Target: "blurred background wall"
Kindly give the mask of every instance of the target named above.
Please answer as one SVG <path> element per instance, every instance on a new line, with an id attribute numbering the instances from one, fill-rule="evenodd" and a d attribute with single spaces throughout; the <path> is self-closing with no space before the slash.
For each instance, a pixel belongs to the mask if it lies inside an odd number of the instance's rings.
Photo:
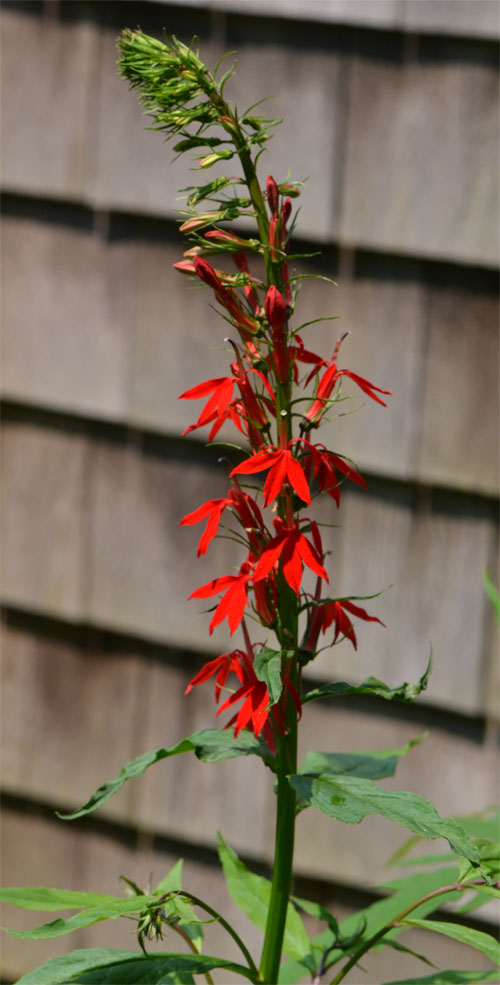
<path id="1" fill-rule="evenodd" d="M 398 747 L 427 728 L 430 737 L 400 765 L 396 786 L 421 791 L 445 814 L 470 812 L 496 800 L 496 738 L 499 710 L 493 618 L 481 582 L 486 566 L 495 578 L 497 509 L 498 7 L 496 0 L 216 0 L 209 2 L 4 2 L 2 19 L 3 357 L 3 882 L 118 891 L 121 872 L 142 884 L 159 879 L 179 855 L 186 859 L 186 888 L 230 909 L 216 866 L 215 828 L 259 871 L 266 871 L 272 847 L 273 793 L 259 763 L 238 761 L 210 767 L 180 756 L 129 785 L 99 815 L 68 825 L 56 819 L 54 811 L 74 808 L 133 756 L 215 723 L 210 688 L 183 698 L 183 690 L 204 659 L 228 643 L 224 630 L 209 640 L 206 620 L 185 597 L 235 558 L 223 541 L 204 562 L 195 559 L 198 529 L 177 529 L 180 518 L 208 497 L 226 492 L 226 473 L 199 434 L 187 441 L 178 437 L 194 411 L 175 397 L 187 387 L 222 372 L 224 324 L 171 268 L 182 252 L 175 216 L 177 190 L 193 182 L 185 159 L 172 163 L 172 149 L 145 128 L 136 98 L 115 75 L 115 37 L 124 25 L 160 35 L 162 27 L 188 41 L 196 33 L 209 66 L 227 49 L 238 50 L 238 69 L 227 91 L 241 108 L 270 95 L 269 114 L 284 118 L 262 162 L 261 176 L 309 178 L 300 202 L 298 249 L 323 251 L 314 268 L 335 278 L 339 288 L 304 286 L 297 310 L 301 321 L 335 313 L 351 334 L 343 347 L 343 364 L 395 392 L 387 411 L 373 404 L 331 426 L 328 441 L 356 460 L 369 480 L 369 495 L 346 489 L 330 569 L 340 593 L 372 593 L 394 581 L 394 588 L 370 606 L 388 627 L 360 627 L 358 653 L 346 642 L 315 664 L 316 678 L 359 681 L 371 673 L 393 685 L 422 675 L 431 637 L 437 662 L 430 688 L 414 708 L 364 701 L 307 706 L 303 724 L 304 746 L 338 751 Z M 335 825 L 310 810 L 300 818 L 297 854 L 298 889 L 333 906 L 338 916 L 371 897 L 366 887 L 387 876 L 385 861 L 406 836 L 388 823 L 373 818 L 359 827 Z M 52 955 L 90 943 L 133 945 L 132 923 L 36 945 L 4 941 L 4 983 Z M 394 954 L 375 958 L 363 980 L 372 982 L 417 971 L 414 959 Z M 476 967 L 478 959 L 434 940 L 425 943 L 440 962 Z M 338 324 L 309 329 L 306 345 L 332 352 Z M 235 918 L 256 945 L 259 935 L 241 915 Z M 332 503 L 323 513 L 331 523 L 339 519 Z"/>

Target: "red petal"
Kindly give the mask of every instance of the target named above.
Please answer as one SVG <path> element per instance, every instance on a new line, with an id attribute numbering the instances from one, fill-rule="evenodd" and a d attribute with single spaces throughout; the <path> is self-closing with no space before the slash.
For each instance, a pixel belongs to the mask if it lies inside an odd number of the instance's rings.
<path id="1" fill-rule="evenodd" d="M 228 654 L 224 654 L 206 663 L 194 678 L 190 682 L 185 691 L 187 695 L 194 686 L 207 680 L 215 673 L 227 663 Z M 230 666 L 228 663 L 228 670 Z"/>
<path id="2" fill-rule="evenodd" d="M 228 504 L 229 500 L 222 500 L 220 506 L 212 512 L 209 518 L 204 532 L 201 537 L 198 545 L 197 554 L 198 557 L 205 554 L 212 539 L 216 536 L 223 511 Z"/>
<path id="3" fill-rule="evenodd" d="M 257 564 L 255 568 L 253 579 L 254 582 L 259 581 L 267 576 L 274 567 L 282 551 L 285 541 L 283 535 L 272 539 L 267 546 Z"/>
<path id="4" fill-rule="evenodd" d="M 290 483 L 303 501 L 310 505 L 311 501 L 309 487 L 303 470 L 300 464 L 293 456 L 291 452 L 287 452 L 287 472 Z"/>
<path id="5" fill-rule="evenodd" d="M 238 579 L 238 576 L 232 575 L 227 575 L 212 580 L 194 591 L 188 598 L 188 600 L 195 598 L 208 598 L 229 587 Z"/>
<path id="6" fill-rule="evenodd" d="M 318 556 L 318 560 L 323 559 L 324 553 L 320 532 L 317 523 L 314 521 L 310 521 L 311 534 L 313 539 L 314 546 Z"/>
<path id="7" fill-rule="evenodd" d="M 198 509 L 187 515 L 181 520 L 179 525 L 191 525 L 201 521 L 207 517 L 212 511 L 217 509 L 220 504 L 228 501 L 221 499 L 213 499 L 215 500 L 210 500 L 201 505 Z"/>
<path id="8" fill-rule="evenodd" d="M 217 712 L 217 716 L 221 714 L 239 700 L 247 695 L 251 690 L 254 685 L 252 683 L 248 683 L 241 686 L 238 690 L 228 697 L 218 710 Z"/>
<path id="9" fill-rule="evenodd" d="M 320 564 L 315 552 L 311 547 L 306 538 L 301 534 L 298 543 L 298 553 L 306 565 L 319 576 L 323 578 L 328 582 L 329 580 L 326 570 Z"/>
<path id="10" fill-rule="evenodd" d="M 236 577 L 234 582 L 225 594 L 219 603 L 209 626 L 209 632 L 212 633 L 214 628 L 222 622 L 227 617 L 230 630 L 230 635 L 232 635 L 241 622 L 246 604 L 247 600 L 247 578 Z"/>
<path id="11" fill-rule="evenodd" d="M 330 463 L 347 477 L 365 489 L 367 489 L 366 482 L 361 474 L 354 468 L 344 461 L 344 459 L 332 453 L 328 453 L 328 458 Z"/>
<path id="12" fill-rule="evenodd" d="M 255 685 L 251 694 L 250 699 L 252 707 L 252 721 L 254 728 L 254 732 L 256 736 L 260 733 L 268 717 L 270 708 L 270 700 L 266 685 L 262 681 L 259 684 Z"/>
<path id="13" fill-rule="evenodd" d="M 268 452 L 264 449 L 251 457 L 233 469 L 230 474 L 231 476 L 235 474 L 252 474 L 270 468 L 282 454 L 282 452 L 273 450 Z"/>
<path id="14" fill-rule="evenodd" d="M 286 539 L 282 559 L 282 565 L 283 573 L 288 583 L 295 593 L 299 596 L 302 574 L 302 566 L 296 537 L 291 536 Z"/>
<path id="15" fill-rule="evenodd" d="M 345 637 L 351 641 L 355 649 L 357 649 L 357 640 L 353 625 L 341 608 L 339 603 L 339 613 L 336 622 L 336 631 L 334 639 L 334 643 L 336 640 L 341 632 Z"/>
<path id="16" fill-rule="evenodd" d="M 177 399 L 197 399 L 209 394 L 229 378 L 225 377 L 223 378 L 217 378 L 203 382 L 181 394 Z"/>
<path id="17" fill-rule="evenodd" d="M 354 603 L 345 600 L 340 603 L 342 607 L 348 611 L 353 615 L 363 619 L 366 621 L 375 621 L 385 627 L 385 624 L 381 620 L 376 617 L 371 616 L 362 608 L 353 604 Z"/>
<path id="18" fill-rule="evenodd" d="M 391 392 L 380 388 L 376 386 L 369 381 L 348 370 L 339 371 L 338 375 L 346 375 L 350 378 L 369 396 L 374 400 L 384 406 L 387 406 L 385 402 L 380 399 L 373 391 L 376 391 L 385 394 L 392 395 Z"/>
<path id="19" fill-rule="evenodd" d="M 269 474 L 264 485 L 264 505 L 267 506 L 275 499 L 282 489 L 287 473 L 287 465 L 286 452 L 276 452 L 277 458 Z"/>

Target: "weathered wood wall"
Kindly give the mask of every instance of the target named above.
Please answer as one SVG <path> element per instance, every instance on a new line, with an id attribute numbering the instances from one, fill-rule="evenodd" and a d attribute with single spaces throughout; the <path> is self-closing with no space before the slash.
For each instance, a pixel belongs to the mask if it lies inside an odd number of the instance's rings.
<path id="1" fill-rule="evenodd" d="M 316 677 L 358 680 L 371 673 L 393 684 L 422 674 L 432 638 L 437 663 L 430 689 L 415 708 L 384 708 L 370 701 L 308 708 L 304 718 L 304 747 L 343 749 L 398 746 L 428 727 L 431 736 L 401 764 L 396 785 L 420 791 L 447 814 L 473 811 L 496 799 L 497 645 L 481 578 L 485 566 L 495 575 L 497 528 L 498 7 L 495 0 L 383 0 L 212 0 L 211 4 L 44 2 L 4 2 L 2 35 L 3 341 L 3 696 L 4 882 L 61 885 L 115 892 L 122 871 L 142 883 L 159 876 L 180 855 L 186 856 L 189 888 L 227 903 L 215 862 L 215 829 L 256 866 L 268 865 L 272 838 L 272 790 L 254 762 L 207 767 L 181 757 L 155 769 L 111 800 L 99 818 L 65 826 L 52 811 L 74 807 L 132 756 L 214 723 L 210 692 L 182 694 L 205 654 L 227 644 L 224 630 L 207 639 L 207 621 L 185 597 L 234 556 L 222 540 L 202 562 L 195 562 L 196 529 L 177 529 L 182 514 L 226 488 L 225 472 L 199 439 L 180 440 L 191 410 L 175 400 L 180 391 L 221 370 L 223 323 L 171 268 L 181 252 L 174 211 L 176 190 L 189 182 L 185 161 L 171 163 L 172 151 L 146 130 L 134 97 L 115 76 L 115 36 L 125 24 L 189 38 L 197 32 L 209 64 L 228 48 L 238 49 L 238 69 L 228 92 L 242 106 L 271 94 L 270 112 L 285 119 L 270 146 L 262 174 L 310 176 L 301 204 L 300 230 L 305 246 L 324 248 L 316 268 L 336 277 L 338 288 L 303 288 L 300 320 L 334 312 L 351 333 L 343 348 L 349 366 L 395 392 L 388 410 L 368 406 L 330 427 L 333 447 L 352 456 L 369 477 L 369 494 L 347 491 L 332 542 L 331 571 L 341 592 L 371 593 L 394 581 L 395 587 L 373 606 L 389 628 L 361 627 L 357 654 L 346 643 L 317 662 Z M 300 820 L 296 868 L 304 888 L 343 911 L 363 898 L 364 886 L 387 875 L 383 864 L 399 841 L 399 832 L 376 818 L 350 829 L 307 811 Z M 132 942 L 128 926 L 84 931 L 71 941 L 27 946 L 9 938 L 3 949 L 3 982 L 67 947 Z M 369 967 L 370 982 L 413 972 L 413 959 L 379 955 Z M 438 961 L 466 961 L 459 948 L 433 942 Z M 333 330 L 310 329 L 319 351 L 332 349 Z M 335 508 L 323 503 L 325 519 L 337 523 Z"/>

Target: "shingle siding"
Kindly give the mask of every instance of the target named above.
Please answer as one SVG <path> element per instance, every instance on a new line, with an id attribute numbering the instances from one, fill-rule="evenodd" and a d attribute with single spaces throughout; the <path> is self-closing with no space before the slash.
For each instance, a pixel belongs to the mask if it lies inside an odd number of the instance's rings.
<path id="1" fill-rule="evenodd" d="M 209 64 L 228 48 L 238 48 L 239 65 L 227 91 L 241 107 L 270 95 L 269 115 L 283 116 L 260 172 L 305 179 L 298 225 L 298 252 L 324 251 L 298 268 L 333 276 L 339 287 L 304 280 L 294 321 L 340 316 L 303 330 L 305 344 L 328 356 L 343 331 L 342 364 L 394 392 L 385 410 L 346 384 L 341 416 L 325 427 L 324 440 L 367 472 L 369 492 L 344 488 L 340 512 L 329 498 L 318 505 L 322 519 L 342 527 L 328 531 L 330 580 L 335 591 L 369 595 L 395 582 L 394 588 L 364 605 L 388 625 L 359 627 L 357 652 L 346 642 L 320 656 L 308 679 L 380 677 L 393 685 L 422 675 L 432 638 L 436 665 L 429 689 L 413 709 L 369 702 L 310 704 L 304 709 L 304 745 L 330 749 L 396 748 L 429 726 L 430 738 L 401 763 L 395 787 L 423 792 L 446 814 L 468 812 L 496 799 L 495 732 L 498 715 L 497 631 L 481 582 L 485 567 L 496 577 L 497 512 L 498 6 L 489 0 L 322 2 L 215 0 L 201 8 L 192 3 L 3 3 L 2 292 L 4 688 L 3 738 L 7 883 L 58 883 L 116 893 L 121 871 L 143 883 L 185 854 L 191 882 L 223 897 L 215 866 L 215 828 L 256 865 L 269 864 L 273 790 L 259 764 L 245 759 L 209 767 L 185 756 L 157 766 L 108 803 L 97 828 L 67 826 L 53 820 L 53 809 L 75 807 L 132 756 L 215 724 L 210 686 L 183 697 L 184 687 L 206 657 L 228 647 L 226 625 L 208 637 L 208 617 L 186 595 L 238 561 L 233 544 L 221 539 L 197 562 L 198 527 L 178 529 L 179 519 L 205 499 L 226 493 L 228 465 L 203 448 L 204 433 L 180 437 L 202 404 L 176 399 L 186 388 L 225 371 L 227 326 L 209 306 L 208 295 L 171 270 L 183 247 L 175 226 L 177 190 L 194 180 L 186 161 L 176 161 L 115 72 L 115 34 L 128 22 L 159 35 L 162 24 L 185 39 L 197 33 Z M 405 835 L 379 820 L 338 828 L 311 810 L 299 822 L 297 871 L 326 903 L 385 875 L 381 865 Z M 36 952 L 9 940 L 2 959 L 7 980 L 57 952 L 40 944 Z M 374 981 L 397 974 L 382 955 L 374 959 Z M 67 947 L 107 943 L 90 927 Z M 438 961 L 461 961 L 446 943 Z M 379 863 L 370 862 L 373 839 L 379 846 Z M 401 978 L 414 970 L 401 963 Z"/>

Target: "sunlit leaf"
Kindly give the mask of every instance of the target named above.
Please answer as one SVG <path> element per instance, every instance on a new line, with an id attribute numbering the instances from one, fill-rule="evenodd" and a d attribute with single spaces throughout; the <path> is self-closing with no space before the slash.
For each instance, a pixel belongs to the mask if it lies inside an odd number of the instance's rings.
<path id="1" fill-rule="evenodd" d="M 305 801 L 333 818 L 349 823 L 358 823 L 369 814 L 379 814 L 429 839 L 446 838 L 454 850 L 477 865 L 479 861 L 479 853 L 472 842 L 457 822 L 450 818 L 441 818 L 431 803 L 421 796 L 412 792 L 383 790 L 370 780 L 361 777 L 323 774 L 319 776 L 299 775 L 290 777 L 290 783 Z"/>
<path id="2" fill-rule="evenodd" d="M 406 682 L 396 687 L 391 687 L 374 677 L 369 677 L 359 685 L 354 685 L 339 681 L 323 685 L 308 692 L 302 699 L 303 703 L 321 698 L 338 697 L 354 694 L 364 694 L 376 696 L 391 701 L 412 702 L 419 693 L 426 689 L 432 669 L 432 652 L 431 652 L 425 672 L 416 684 L 410 684 Z"/>
<path id="3" fill-rule="evenodd" d="M 246 913 L 254 924 L 261 930 L 265 930 L 268 915 L 271 891 L 271 881 L 249 871 L 233 850 L 225 843 L 219 831 L 218 836 L 218 850 L 227 886 L 234 903 Z M 299 915 L 293 906 L 288 903 L 283 949 L 290 957 L 300 960 L 310 958 L 313 968 L 316 968 L 312 959 L 309 939 Z"/>
<path id="4" fill-rule="evenodd" d="M 439 971 L 429 976 L 402 980 L 392 981 L 384 985 L 488 985 L 488 983 L 498 983 L 498 971 L 484 970 L 476 971 L 463 971 L 453 970 Z"/>
<path id="5" fill-rule="evenodd" d="M 98 906 L 89 907 L 67 918 L 59 918 L 30 930 L 17 930 L 9 928 L 3 928 L 9 934 L 20 938 L 35 940 L 47 939 L 61 936 L 104 920 L 116 919 L 122 916 L 128 916 L 139 913 L 148 906 L 158 904 L 158 898 L 155 894 L 145 895 L 116 899 L 109 903 Z M 179 909 L 174 905 L 174 909 L 176 913 Z"/>
<path id="6" fill-rule="evenodd" d="M 466 926 L 449 922 L 425 920 L 406 918 L 403 925 L 410 927 L 416 927 L 445 935 L 477 949 L 491 960 L 500 965 L 500 946 L 497 940 L 489 934 Z"/>
<path id="7" fill-rule="evenodd" d="M 174 746 L 167 749 L 163 748 L 157 749 L 139 756 L 123 766 L 118 777 L 101 785 L 81 808 L 68 814 L 58 814 L 62 819 L 73 820 L 97 810 L 109 799 L 118 792 L 127 780 L 140 776 L 152 765 L 164 759 L 192 750 L 202 762 L 214 762 L 243 755 L 258 755 L 271 765 L 273 757 L 265 744 L 248 731 L 242 731 L 236 739 L 230 731 L 215 729 L 209 729 L 192 734 Z"/>
<path id="8" fill-rule="evenodd" d="M 42 911 L 52 911 L 77 909 L 115 903 L 120 901 L 121 897 L 95 893 L 43 887 L 6 887 L 0 889 L 0 901 L 24 909 Z"/>
<path id="9" fill-rule="evenodd" d="M 400 749 L 394 750 L 361 751 L 353 753 L 326 753 L 318 751 L 310 751 L 306 756 L 298 771 L 299 774 L 317 775 L 322 774 L 357 776 L 374 780 L 394 775 L 399 758 L 403 757 L 426 737 L 427 733 L 423 733 L 422 735 L 412 740 Z"/>
<path id="10" fill-rule="evenodd" d="M 63 983 L 79 983 L 87 985 L 164 985 L 162 983 L 189 980 L 178 977 L 205 973 L 215 968 L 220 968 L 254 981 L 254 976 L 246 967 L 224 959 L 204 955 L 186 954 L 169 954 L 157 953 L 146 956 L 134 952 L 103 948 L 77 950 L 63 957 L 53 959 L 19 979 L 17 985 L 63 985 Z M 169 975 L 177 975 L 168 979 Z"/>

